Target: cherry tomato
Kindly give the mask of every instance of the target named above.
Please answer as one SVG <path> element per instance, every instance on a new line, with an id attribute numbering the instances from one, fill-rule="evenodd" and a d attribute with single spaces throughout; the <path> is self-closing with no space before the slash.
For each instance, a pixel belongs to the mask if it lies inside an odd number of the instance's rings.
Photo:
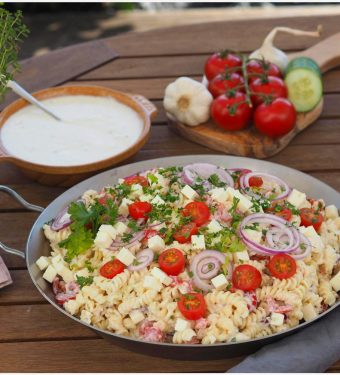
<path id="1" fill-rule="evenodd" d="M 148 186 L 148 181 L 146 177 L 142 176 L 134 175 L 135 176 L 130 176 L 125 178 L 124 181 L 124 183 L 128 185 L 139 184 L 142 186 Z"/>
<path id="2" fill-rule="evenodd" d="M 219 74 L 225 73 L 227 69 L 234 68 L 240 68 L 236 71 L 241 71 L 242 61 L 239 57 L 234 54 L 226 52 L 222 52 L 220 53 L 216 53 L 209 57 L 205 65 L 205 75 L 209 81 Z"/>
<path id="3" fill-rule="evenodd" d="M 225 75 L 222 74 L 218 75 L 211 80 L 208 85 L 208 89 L 214 97 L 217 97 L 224 94 L 228 91 L 235 88 L 235 90 L 245 91 L 243 87 L 244 83 L 244 79 L 240 74 L 233 72 L 233 73 Z"/>
<path id="4" fill-rule="evenodd" d="M 123 272 L 125 268 L 125 265 L 117 259 L 115 259 L 106 263 L 101 267 L 99 271 L 100 275 L 106 278 L 111 279 L 117 275 Z"/>
<path id="5" fill-rule="evenodd" d="M 213 102 L 211 106 L 211 115 L 214 121 L 217 125 L 223 129 L 230 131 L 237 131 L 243 129 L 248 126 L 252 115 L 252 108 L 245 102 L 246 98 L 245 94 L 241 92 L 236 92 L 234 96 L 230 96 L 222 95 L 216 98 Z"/>
<path id="6" fill-rule="evenodd" d="M 253 59 L 255 60 L 250 60 L 247 64 L 247 69 L 248 77 L 250 82 L 258 78 L 262 75 L 269 76 L 274 76 L 282 79 L 282 75 L 280 70 L 277 65 L 276 65 L 272 63 Z"/>
<path id="7" fill-rule="evenodd" d="M 140 201 L 130 204 L 129 207 L 128 206 L 130 216 L 135 219 L 139 219 L 141 218 L 146 219 L 148 215 L 147 215 L 152 209 L 152 205 L 148 202 L 138 202 Z"/>
<path id="8" fill-rule="evenodd" d="M 189 293 L 181 296 L 178 302 L 178 307 L 180 311 L 185 318 L 189 320 L 197 320 L 204 317 L 207 311 L 207 306 L 203 295 L 199 293 Z"/>
<path id="9" fill-rule="evenodd" d="M 256 289 L 261 286 L 262 278 L 261 273 L 254 267 L 247 264 L 243 264 L 236 267 L 233 272 L 232 277 L 232 282 L 234 287 L 241 290 L 246 291 L 251 291 Z"/>
<path id="10" fill-rule="evenodd" d="M 179 250 L 175 248 L 171 248 L 166 250 L 159 255 L 158 262 L 160 267 L 163 271 L 169 275 L 176 276 L 183 272 L 185 265 L 185 258 L 182 252 Z"/>
<path id="11" fill-rule="evenodd" d="M 283 208 L 283 209 L 279 211 L 275 211 L 274 214 L 277 216 L 281 217 L 287 221 L 290 221 L 292 217 L 292 211 L 288 208 Z"/>
<path id="12" fill-rule="evenodd" d="M 271 274 L 275 277 L 281 280 L 289 278 L 293 276 L 296 272 L 296 261 L 289 255 L 284 253 L 280 253 L 273 256 L 268 263 L 268 268 Z"/>
<path id="13" fill-rule="evenodd" d="M 113 197 L 111 195 L 105 194 L 105 195 L 101 197 L 98 199 L 98 203 L 104 206 L 106 205 L 108 200 L 111 199 L 112 201 Z"/>
<path id="14" fill-rule="evenodd" d="M 147 239 L 146 240 L 158 234 L 158 232 L 156 230 L 152 229 L 147 229 L 145 230 L 144 231 L 144 236 L 143 240 Z"/>
<path id="15" fill-rule="evenodd" d="M 198 226 L 201 226 L 206 223 L 209 219 L 210 215 L 210 211 L 208 206 L 203 202 L 198 202 L 194 201 L 187 204 L 184 208 L 182 212 L 183 216 L 187 217 L 187 215 L 191 217 L 193 222 Z"/>
<path id="16" fill-rule="evenodd" d="M 254 115 L 254 123 L 256 128 L 262 133 L 268 136 L 273 138 L 277 138 L 282 136 L 290 132 L 294 128 L 296 121 L 296 111 L 292 103 L 288 99 L 282 98 L 276 98 L 272 103 L 268 104 L 263 103 L 256 108 Z"/>
<path id="17" fill-rule="evenodd" d="M 261 187 L 263 184 L 263 179 L 259 176 L 253 176 L 249 178 L 249 186 L 256 187 Z"/>
<path id="18" fill-rule="evenodd" d="M 307 226 L 313 226 L 316 231 L 318 231 L 324 219 L 324 218 L 322 214 L 310 208 L 302 208 L 301 210 L 300 208 L 301 226 L 309 227 Z"/>
<path id="19" fill-rule="evenodd" d="M 186 243 L 191 241 L 191 237 L 192 235 L 196 235 L 198 233 L 198 229 L 197 225 L 193 222 L 184 225 L 173 234 L 173 238 L 180 243 Z"/>
<path id="20" fill-rule="evenodd" d="M 257 106 L 264 102 L 264 97 L 262 94 L 267 96 L 271 98 L 272 100 L 280 97 L 287 98 L 288 93 L 287 88 L 284 82 L 281 78 L 269 76 L 264 79 L 258 78 L 252 82 L 249 86 L 251 92 L 254 93 L 251 97 L 251 99 L 254 105 Z"/>
<path id="21" fill-rule="evenodd" d="M 235 188 L 238 189 L 240 188 L 240 178 L 244 175 L 253 171 L 249 170 L 250 169 L 242 169 L 242 170 L 234 172 L 237 176 L 237 178 L 235 182 Z"/>

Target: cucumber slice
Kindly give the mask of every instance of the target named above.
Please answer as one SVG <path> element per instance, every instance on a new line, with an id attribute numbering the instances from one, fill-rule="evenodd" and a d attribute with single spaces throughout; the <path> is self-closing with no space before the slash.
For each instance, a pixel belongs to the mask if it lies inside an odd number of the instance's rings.
<path id="1" fill-rule="evenodd" d="M 291 61 L 288 65 L 286 71 L 285 81 L 288 91 L 288 97 L 295 107 L 298 112 L 306 112 L 312 110 L 321 100 L 323 91 L 322 78 L 320 70 L 316 62 L 310 58 L 304 57 L 300 57 Z"/>

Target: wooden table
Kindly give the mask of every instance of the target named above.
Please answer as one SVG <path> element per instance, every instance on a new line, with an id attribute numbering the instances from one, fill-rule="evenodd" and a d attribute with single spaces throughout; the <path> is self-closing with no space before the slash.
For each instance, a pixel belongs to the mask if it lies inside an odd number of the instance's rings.
<path id="1" fill-rule="evenodd" d="M 201 76 L 204 62 L 209 54 L 225 47 L 246 52 L 257 48 L 263 38 L 273 26 L 282 25 L 313 30 L 317 24 L 324 24 L 323 38 L 339 31 L 340 16 L 293 18 L 277 20 L 258 20 L 195 25 L 140 33 L 132 33 L 109 39 L 105 41 L 120 54 L 120 58 L 83 74 L 70 83 L 103 85 L 115 89 L 142 94 L 153 101 L 159 109 L 159 114 L 153 125 L 150 139 L 144 147 L 130 162 L 172 155 L 214 153 L 208 149 L 185 140 L 171 132 L 167 127 L 165 114 L 162 108 L 162 98 L 165 86 L 179 76 L 187 75 L 196 78 Z M 11 271 L 15 284 L 0 291 L 0 370 L 6 372 L 88 372 L 150 372 L 225 371 L 239 362 L 241 358 L 207 361 L 179 361 L 154 358 L 130 352 L 101 339 L 92 331 L 60 314 L 42 298 L 33 285 L 22 260 L 13 256 L 4 255 L 4 259 Z M 312 175 L 339 190 L 340 186 L 340 70 L 334 70 L 324 75 L 325 107 L 321 118 L 292 142 L 290 146 L 269 160 L 301 170 Z M 25 211 L 5 195 L 0 195 L 0 239 L 15 248 L 24 248 L 28 232 L 37 214 Z M 65 190 L 61 188 L 47 187 L 33 183 L 25 177 L 12 165 L 0 164 L 0 184 L 10 185 L 32 203 L 44 206 Z M 278 46 L 290 51 L 298 51 L 311 45 L 315 40 L 309 38 L 277 37 Z M 329 368 L 330 373 L 340 371 L 340 361 Z"/>

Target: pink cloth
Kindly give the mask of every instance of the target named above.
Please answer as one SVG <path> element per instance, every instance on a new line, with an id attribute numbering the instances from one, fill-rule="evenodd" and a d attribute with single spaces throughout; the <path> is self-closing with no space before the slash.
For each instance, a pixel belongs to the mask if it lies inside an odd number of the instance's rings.
<path id="1" fill-rule="evenodd" d="M 12 284 L 12 282 L 13 282 L 9 272 L 3 260 L 0 255 L 0 288 L 2 288 L 8 285 Z"/>

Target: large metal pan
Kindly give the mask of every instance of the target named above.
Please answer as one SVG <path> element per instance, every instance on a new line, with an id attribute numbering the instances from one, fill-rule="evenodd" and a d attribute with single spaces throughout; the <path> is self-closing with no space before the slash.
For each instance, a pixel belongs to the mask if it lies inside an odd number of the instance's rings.
<path id="1" fill-rule="evenodd" d="M 100 335 L 114 343 L 135 351 L 155 356 L 182 359 L 195 359 L 199 360 L 232 357 L 250 353 L 267 344 L 274 342 L 303 328 L 321 318 L 327 319 L 327 315 L 330 311 L 339 307 L 340 301 L 312 321 L 304 323 L 287 331 L 262 338 L 239 343 L 226 343 L 210 345 L 180 345 L 164 343 L 149 343 L 108 332 L 87 324 L 72 316 L 55 303 L 52 291 L 51 285 L 42 278 L 42 273 L 35 264 L 36 260 L 43 255 L 48 256 L 50 251 L 48 242 L 43 235 L 42 228 L 43 224 L 55 217 L 60 210 L 79 197 L 85 190 L 94 189 L 100 190 L 104 186 L 117 182 L 118 178 L 133 174 L 140 171 L 154 167 L 164 167 L 174 165 L 184 165 L 189 163 L 201 161 L 213 163 L 229 168 L 237 167 L 263 171 L 279 176 L 292 186 L 307 193 L 313 197 L 323 198 L 327 204 L 334 204 L 340 208 L 340 193 L 325 184 L 310 176 L 296 170 L 280 165 L 260 160 L 238 157 L 215 155 L 194 155 L 171 157 L 144 161 L 116 168 L 105 172 L 86 180 L 71 188 L 56 199 L 44 209 L 26 202 L 12 190 L 4 186 L 0 186 L 0 190 L 10 194 L 28 209 L 41 212 L 32 228 L 27 241 L 25 252 L 10 248 L 0 242 L 0 248 L 5 251 L 26 258 L 27 267 L 32 280 L 39 291 L 48 302 L 68 317 L 94 330 Z"/>

